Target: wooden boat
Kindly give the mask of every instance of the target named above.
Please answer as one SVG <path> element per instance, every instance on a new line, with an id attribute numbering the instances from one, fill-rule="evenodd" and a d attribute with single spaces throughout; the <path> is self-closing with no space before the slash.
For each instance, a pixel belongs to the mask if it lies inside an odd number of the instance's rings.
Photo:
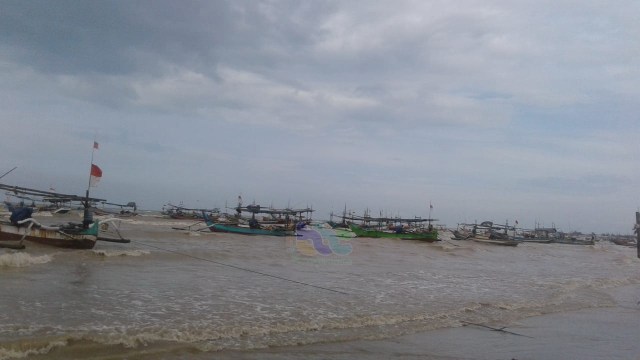
<path id="1" fill-rule="evenodd" d="M 236 234 L 251 235 L 284 236 L 291 236 L 296 235 L 294 231 L 285 229 L 280 227 L 260 228 L 245 227 L 243 226 L 226 224 L 214 223 L 209 219 L 205 219 L 207 225 L 211 231 L 217 232 L 234 233 Z"/>
<path id="2" fill-rule="evenodd" d="M 312 209 L 280 209 L 266 208 L 255 204 L 243 207 L 239 197 L 239 202 L 236 208 L 236 215 L 232 216 L 234 221 L 228 223 L 214 222 L 206 212 L 202 211 L 203 218 L 208 227 L 211 231 L 250 235 L 285 236 L 295 236 L 295 226 L 294 222 L 296 218 L 302 222 L 309 221 L 309 219 L 303 219 L 302 214 L 314 212 Z M 256 214 L 266 214 L 270 216 L 267 221 L 263 220 L 262 223 L 256 219 Z M 251 218 L 247 220 L 241 217 L 242 212 L 247 212 L 251 213 Z M 247 225 L 240 225 L 241 220 L 247 222 Z"/>
<path id="3" fill-rule="evenodd" d="M 46 226 L 41 224 L 33 218 L 28 218 L 17 222 L 17 225 L 5 220 L 0 221 L 0 239 L 4 241 L 30 241 L 53 246 L 66 248 L 85 249 L 90 249 L 94 247 L 99 235 L 99 222 L 94 222 L 87 228 L 83 228 L 81 224 L 77 224 L 69 223 L 68 225 L 54 226 Z"/>
<path id="4" fill-rule="evenodd" d="M 519 242 L 515 240 L 505 239 L 489 239 L 474 237 L 470 239 L 476 242 L 484 243 L 496 245 L 509 246 L 516 246 L 520 243 Z"/>
<path id="5" fill-rule="evenodd" d="M 389 217 L 371 217 L 366 210 L 364 216 L 357 216 L 353 214 L 347 214 L 346 205 L 343 215 L 336 215 L 332 213 L 330 223 L 334 229 L 350 229 L 357 237 L 376 238 L 384 238 L 408 240 L 418 240 L 430 242 L 438 241 L 438 231 L 430 223 L 437 220 L 429 218 L 425 219 L 418 217 L 411 218 Z M 333 222 L 333 216 L 343 219 L 340 223 Z M 421 225 L 428 222 L 428 226 Z"/>
<path id="6" fill-rule="evenodd" d="M 511 228 L 507 225 L 495 225 L 490 221 L 485 221 L 478 225 L 474 224 L 471 232 L 471 236 L 468 239 L 476 242 L 504 246 L 517 246 L 519 242 L 509 237 L 507 231 Z"/>
<path id="7" fill-rule="evenodd" d="M 124 239 L 115 223 L 116 219 L 109 219 L 98 221 L 93 221 L 91 216 L 86 215 L 85 218 L 92 220 L 85 225 L 82 223 L 69 223 L 62 225 L 43 225 L 35 219 L 30 217 L 16 221 L 0 220 L 0 247 L 17 248 L 24 248 L 24 241 L 28 241 L 57 247 L 79 249 L 90 249 L 94 247 L 97 241 L 102 241 L 124 243 L 129 243 L 130 240 Z M 100 236 L 101 231 L 106 231 L 111 227 L 119 238 L 112 238 Z"/>
<path id="8" fill-rule="evenodd" d="M 574 237 L 561 236 L 553 240 L 554 243 L 566 244 L 575 245 L 594 245 L 595 243 L 595 239 L 591 238 L 587 239 L 582 239 Z"/>
<path id="9" fill-rule="evenodd" d="M 166 204 L 163 208 L 162 214 L 170 218 L 178 220 L 191 220 L 198 219 L 202 220 L 203 218 L 201 215 L 202 212 L 206 212 L 212 216 L 217 216 L 220 212 L 219 208 L 210 209 L 206 209 L 188 208 L 183 206 L 181 201 L 180 205 L 174 205 L 170 203 Z M 136 204 L 134 203 L 128 203 L 131 204 Z"/>
<path id="10" fill-rule="evenodd" d="M 387 231 L 376 229 L 367 229 L 351 223 L 350 228 L 358 237 L 377 238 L 386 238 L 408 240 L 418 240 L 430 242 L 438 241 L 438 233 L 436 229 L 414 232 L 406 232 L 402 230 L 398 231 Z"/>
<path id="11" fill-rule="evenodd" d="M 7 190 L 15 194 L 23 194 L 40 197 L 49 196 L 55 197 L 59 200 L 69 202 L 73 201 L 82 203 L 84 207 L 83 221 L 79 223 L 68 223 L 64 225 L 43 225 L 32 217 L 34 209 L 30 207 L 17 208 L 13 209 L 9 220 L 0 219 L 0 247 L 19 248 L 24 248 L 24 240 L 58 247 L 80 249 L 93 249 L 97 240 L 126 243 L 131 241 L 123 238 L 114 222 L 117 219 L 110 219 L 94 222 L 90 204 L 107 200 L 90 198 L 88 189 L 85 196 L 65 195 L 52 192 L 0 184 L 0 189 Z M 99 236 L 100 231 L 107 231 L 111 222 L 116 233 L 119 238 L 111 238 Z M 94 176 L 94 167 L 92 163 L 92 176 Z"/>
<path id="12" fill-rule="evenodd" d="M 112 216 L 116 217 L 125 218 L 133 217 L 138 215 L 137 210 L 137 206 L 135 202 L 129 202 L 126 204 L 121 204 L 105 202 L 104 201 L 103 205 L 110 205 L 114 208 L 105 208 L 104 206 L 101 208 L 95 207 L 91 209 L 96 215 L 103 216 Z"/>

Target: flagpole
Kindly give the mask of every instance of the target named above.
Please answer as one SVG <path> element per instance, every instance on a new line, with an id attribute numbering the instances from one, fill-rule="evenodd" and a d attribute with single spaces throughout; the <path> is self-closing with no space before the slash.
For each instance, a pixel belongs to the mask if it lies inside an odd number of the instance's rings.
<path id="1" fill-rule="evenodd" d="M 91 156 L 90 171 L 89 179 L 88 184 L 87 193 L 86 191 L 87 201 L 88 201 L 89 194 L 89 190 L 91 185 L 91 172 L 93 164 L 95 150 L 96 148 L 96 140 L 94 137 L 94 141 L 93 143 Z"/>
<path id="2" fill-rule="evenodd" d="M 92 148 L 91 158 L 90 171 L 88 185 L 86 192 L 85 205 L 84 203 L 83 226 L 86 230 L 93 221 L 93 217 L 89 209 L 89 193 L 91 185 L 91 180 L 93 165 L 94 155 L 97 143 L 94 136 L 94 140 Z"/>

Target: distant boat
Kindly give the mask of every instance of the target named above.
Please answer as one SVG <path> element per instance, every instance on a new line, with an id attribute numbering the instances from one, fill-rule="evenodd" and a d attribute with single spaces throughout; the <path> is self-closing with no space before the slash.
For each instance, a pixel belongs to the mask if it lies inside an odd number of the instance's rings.
<path id="1" fill-rule="evenodd" d="M 559 237 L 553 240 L 554 243 L 566 244 L 577 245 L 594 245 L 596 240 L 592 238 L 588 239 L 579 239 L 579 238 L 563 236 L 564 237 Z"/>
<path id="2" fill-rule="evenodd" d="M 330 223 L 335 230 L 344 229 L 350 229 L 357 237 L 374 238 L 386 238 L 408 240 L 419 240 L 429 242 L 433 242 L 438 241 L 438 232 L 436 228 L 431 225 L 431 221 L 438 221 L 430 218 L 426 219 L 417 217 L 413 218 L 387 217 L 371 217 L 366 210 L 364 216 L 358 216 L 351 214 L 347 215 L 346 206 L 342 216 L 331 214 L 331 217 L 335 216 L 342 219 L 342 222 L 336 224 L 331 218 Z M 421 225 L 428 222 L 428 226 Z"/>
<path id="3" fill-rule="evenodd" d="M 476 242 L 504 246 L 517 246 L 520 242 L 510 238 L 507 234 L 508 226 L 506 225 L 495 225 L 490 221 L 485 221 L 478 225 L 474 223 L 470 236 L 468 239 Z"/>
<path id="4" fill-rule="evenodd" d="M 244 226 L 237 224 L 217 223 L 213 221 L 207 213 L 203 211 L 202 213 L 204 221 L 209 229 L 214 232 L 220 232 L 247 235 L 287 236 L 295 236 L 295 232 L 292 223 L 281 225 L 272 224 L 265 226 L 260 224 L 254 219 L 250 220 L 248 225 Z"/>
<path id="5" fill-rule="evenodd" d="M 470 239 L 476 242 L 484 243 L 496 245 L 509 246 L 516 246 L 520 243 L 519 242 L 515 240 L 505 239 L 489 239 L 474 237 Z"/>
<path id="6" fill-rule="evenodd" d="M 375 229 L 367 229 L 351 223 L 350 228 L 357 237 L 378 238 L 386 238 L 408 240 L 418 240 L 430 242 L 438 241 L 438 233 L 436 229 L 420 231 L 418 232 L 406 232 L 400 229 L 394 231 L 392 230 L 388 231 Z"/>

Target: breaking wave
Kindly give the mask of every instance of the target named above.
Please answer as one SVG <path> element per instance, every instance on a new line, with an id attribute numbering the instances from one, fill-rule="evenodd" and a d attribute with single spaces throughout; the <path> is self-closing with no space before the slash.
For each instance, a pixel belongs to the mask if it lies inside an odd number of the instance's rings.
<path id="1" fill-rule="evenodd" d="M 95 249 L 91 251 L 96 255 L 106 257 L 129 256 L 142 256 L 151 254 L 151 252 L 147 250 L 117 250 L 111 249 L 107 250 L 99 249 Z"/>
<path id="2" fill-rule="evenodd" d="M 339 317 L 323 317 L 292 321 L 256 323 L 252 324 L 222 325 L 204 320 L 188 324 L 135 326 L 102 327 L 98 329 L 77 329 L 64 336 L 39 337 L 30 341 L 0 342 L 0 360 L 17 359 L 39 354 L 46 354 L 55 349 L 57 353 L 77 353 L 77 349 L 89 351 L 90 355 L 114 351 L 119 351 L 133 357 L 147 352 L 184 351 L 214 352 L 225 350 L 247 350 L 272 347 L 313 344 L 323 342 L 358 340 L 376 340 L 447 327 L 458 327 L 470 323 L 488 323 L 495 322 L 506 323 L 526 317 L 581 308 L 611 306 L 611 299 L 602 296 L 595 301 L 584 302 L 580 299 L 562 297 L 544 305 L 530 301 L 495 303 L 471 302 L 452 309 L 434 312 L 420 311 L 405 313 L 367 314 Z"/>
<path id="3" fill-rule="evenodd" d="M 15 252 L 13 253 L 0 254 L 0 267 L 25 267 L 30 266 L 36 264 L 42 264 L 50 262 L 53 258 L 49 255 L 33 256 L 27 253 L 21 252 Z"/>

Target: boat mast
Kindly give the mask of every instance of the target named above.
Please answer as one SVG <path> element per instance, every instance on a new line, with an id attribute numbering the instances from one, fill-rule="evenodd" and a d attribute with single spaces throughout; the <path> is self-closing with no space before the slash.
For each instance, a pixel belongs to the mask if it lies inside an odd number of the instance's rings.
<path id="1" fill-rule="evenodd" d="M 93 167 L 93 163 L 95 150 L 98 145 L 95 138 L 94 139 L 92 149 L 90 167 L 89 177 L 88 182 L 88 187 L 87 187 L 85 200 L 83 204 L 84 205 L 83 222 L 83 227 L 87 229 L 92 222 L 93 222 L 93 218 L 92 214 L 89 209 L 90 206 L 89 193 L 91 185 L 91 179 Z"/>

